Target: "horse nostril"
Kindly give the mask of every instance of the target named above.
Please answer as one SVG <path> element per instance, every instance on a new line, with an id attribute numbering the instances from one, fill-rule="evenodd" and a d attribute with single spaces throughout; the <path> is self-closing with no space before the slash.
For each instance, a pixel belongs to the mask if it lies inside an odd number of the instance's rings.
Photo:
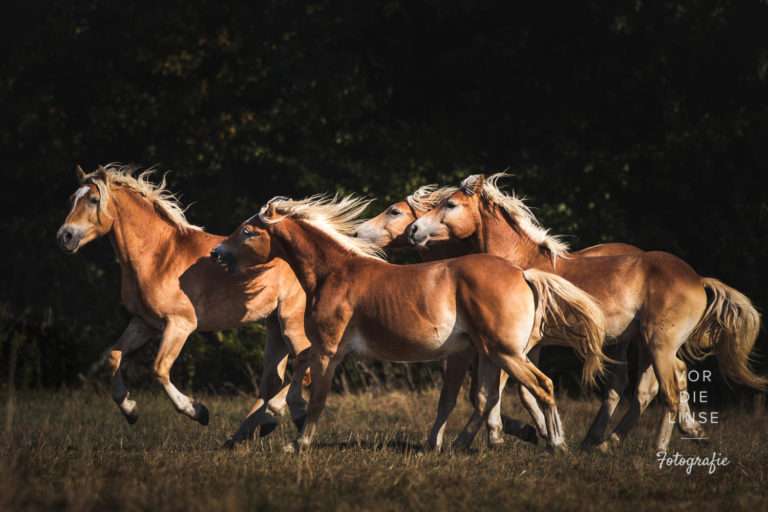
<path id="1" fill-rule="evenodd" d="M 63 241 L 68 243 L 69 242 L 71 241 L 72 237 L 72 233 L 68 231 L 64 231 L 62 235 Z"/>

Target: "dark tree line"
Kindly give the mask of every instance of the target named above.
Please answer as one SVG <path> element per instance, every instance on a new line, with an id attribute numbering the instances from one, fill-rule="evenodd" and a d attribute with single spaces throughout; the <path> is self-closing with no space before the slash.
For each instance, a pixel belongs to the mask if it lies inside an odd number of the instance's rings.
<path id="1" fill-rule="evenodd" d="M 171 188 L 183 194 L 192 222 L 226 233 L 267 198 L 277 194 L 299 196 L 322 191 L 352 191 L 377 196 L 379 208 L 424 183 L 455 183 L 469 172 L 507 169 L 516 176 L 508 185 L 529 198 L 544 223 L 579 247 L 611 239 L 672 252 L 688 260 L 702 275 L 715 276 L 747 293 L 763 310 L 768 303 L 768 195 L 764 183 L 768 160 L 768 70 L 767 5 L 759 1 L 577 2 L 532 2 L 506 10 L 507 2 L 214 2 L 206 1 L 121 3 L 96 0 L 61 3 L 32 0 L 5 7 L 0 68 L 0 143 L 3 159 L 2 272 L 0 276 L 1 374 L 7 377 L 11 353 L 17 353 L 16 382 L 23 386 L 73 385 L 123 329 L 127 316 L 119 307 L 118 272 L 108 241 L 100 240 L 74 257 L 66 257 L 55 248 L 54 235 L 66 214 L 65 200 L 75 187 L 74 164 L 90 168 L 105 162 L 156 164 L 170 171 Z M 262 332 L 257 328 L 219 335 L 220 343 L 192 339 L 179 368 L 189 386 L 249 386 L 249 367 L 258 370 Z"/>

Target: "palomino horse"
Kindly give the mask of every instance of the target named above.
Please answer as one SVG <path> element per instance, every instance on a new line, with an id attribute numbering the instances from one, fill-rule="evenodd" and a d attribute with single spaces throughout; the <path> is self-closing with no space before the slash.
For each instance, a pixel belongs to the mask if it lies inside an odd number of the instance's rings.
<path id="1" fill-rule="evenodd" d="M 364 240 L 350 236 L 356 230 L 357 218 L 370 202 L 354 198 L 330 199 L 317 196 L 298 201 L 275 197 L 217 248 L 236 265 L 264 264 L 274 258 L 287 259 L 307 294 L 309 306 L 307 327 L 312 345 L 310 351 L 312 386 L 305 425 L 292 450 L 310 446 L 331 385 L 334 369 L 350 352 L 390 361 L 410 362 L 439 360 L 473 345 L 479 356 L 475 407 L 481 412 L 467 430 L 475 433 L 498 399 L 498 365 L 519 380 L 544 406 L 550 449 L 562 449 L 565 445 L 551 380 L 530 363 L 524 354 L 539 340 L 541 330 L 556 332 L 567 330 L 577 336 L 580 355 L 585 359 L 584 378 L 591 382 L 602 369 L 602 315 L 589 296 L 561 278 L 539 271 L 523 271 L 506 260 L 484 254 L 414 265 L 393 265 L 378 258 L 379 248 Z"/>
<path id="2" fill-rule="evenodd" d="M 424 185 L 401 201 L 395 202 L 378 215 L 361 224 L 356 231 L 356 236 L 369 241 L 388 251 L 400 251 L 415 248 L 408 239 L 407 232 L 413 222 L 435 207 L 455 189 L 440 188 L 436 185 Z M 447 418 L 453 409 L 465 374 L 470 371 L 472 357 L 464 354 L 458 354 L 447 357 L 444 372 L 444 382 L 439 399 L 437 417 L 428 439 L 428 445 L 437 448 L 441 446 Z M 618 403 L 618 397 L 626 386 L 628 379 L 625 363 L 617 366 L 614 362 L 606 376 L 611 381 L 601 412 L 590 430 L 591 438 L 603 439 L 605 426 Z M 452 241 L 425 247 L 417 246 L 418 253 L 424 261 L 432 261 L 450 257 L 455 257 L 473 252 L 471 244 L 462 244 Z M 635 254 L 643 251 L 633 245 L 622 243 L 605 243 L 586 248 L 572 254 L 578 257 L 592 257 Z M 546 438 L 544 417 L 533 396 L 523 387 L 518 385 L 521 400 L 535 422 L 539 437 Z M 499 403 L 491 412 L 488 419 L 488 441 L 490 445 L 502 444 L 503 440 L 501 433 L 502 418 Z M 611 359 L 625 361 L 627 344 L 608 345 L 605 352 Z M 518 428 L 511 432 L 524 439 L 536 441 L 536 432 L 529 426 Z M 528 353 L 529 358 L 534 364 L 538 364 L 540 345 Z M 504 372 L 500 381 L 500 393 L 503 392 L 508 376 Z M 685 373 L 684 362 L 683 367 L 683 377 Z"/>
<path id="3" fill-rule="evenodd" d="M 233 439 L 240 440 L 250 435 L 258 423 L 274 423 L 273 415 L 282 412 L 288 388 L 282 384 L 288 353 L 298 354 L 310 346 L 304 330 L 305 294 L 288 264 L 279 258 L 251 267 L 243 267 L 239 276 L 226 272 L 208 258 L 209 253 L 224 237 L 213 235 L 189 223 L 174 196 L 165 189 L 165 179 L 159 186 L 149 182 L 149 170 L 134 178 L 129 168 L 110 164 L 87 175 L 78 167 L 79 187 L 71 197 L 71 209 L 57 235 L 59 244 L 66 253 L 72 254 L 97 237 L 109 235 L 122 270 L 121 299 L 132 316 L 128 326 L 112 349 L 109 360 L 112 371 L 112 396 L 129 424 L 138 420 L 136 402 L 130 399 L 121 374 L 122 358 L 158 335 L 162 340 L 154 364 L 155 375 L 178 411 L 206 426 L 209 419 L 207 407 L 179 392 L 170 379 L 170 370 L 190 334 L 196 331 L 213 331 L 237 327 L 270 316 L 264 370 L 261 383 L 262 400 L 258 401 Z M 297 420 L 304 414 L 301 396 L 288 397 L 292 417 Z"/>
<path id="4" fill-rule="evenodd" d="M 526 205 L 520 199 L 502 193 L 495 184 L 504 173 L 487 178 L 477 175 L 466 178 L 460 188 L 448 192 L 439 205 L 414 222 L 408 232 L 412 243 L 423 246 L 432 242 L 459 239 L 472 244 L 476 252 L 499 255 L 525 268 L 533 268 L 554 272 L 596 297 L 606 317 L 608 337 L 626 341 L 636 338 L 642 340 L 639 360 L 640 390 L 653 390 L 652 380 L 655 372 L 667 410 L 660 424 L 656 443 L 658 450 L 666 450 L 680 409 L 686 408 L 686 403 L 680 404 L 680 393 L 685 383 L 679 376 L 677 353 L 682 346 L 692 355 L 700 357 L 712 350 L 716 351 L 723 374 L 738 383 L 762 390 L 768 381 L 749 370 L 749 355 L 754 345 L 760 325 L 760 317 L 747 297 L 717 280 L 701 277 L 681 259 L 664 252 L 645 252 L 628 256 L 584 257 L 568 252 L 566 247 L 539 225 Z M 628 418 L 639 415 L 653 397 L 639 394 L 633 399 Z M 626 425 L 618 425 L 613 442 L 619 441 Z M 698 430 L 698 423 L 687 426 Z M 693 435 L 704 435 L 694 430 Z"/>

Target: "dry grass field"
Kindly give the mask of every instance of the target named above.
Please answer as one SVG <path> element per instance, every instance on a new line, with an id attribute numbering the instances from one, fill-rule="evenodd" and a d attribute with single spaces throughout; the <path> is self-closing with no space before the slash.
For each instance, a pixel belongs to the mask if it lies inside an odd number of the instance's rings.
<path id="1" fill-rule="evenodd" d="M 532 446 L 510 437 L 501 449 L 487 450 L 480 435 L 471 453 L 424 453 L 421 446 L 435 409 L 437 393 L 332 396 L 323 418 L 317 446 L 302 455 L 283 455 L 281 447 L 293 434 L 293 426 L 285 423 L 272 436 L 230 452 L 218 448 L 238 423 L 248 404 L 246 397 L 202 397 L 211 410 L 211 424 L 206 429 L 177 414 L 165 397 L 157 393 L 135 394 L 143 417 L 134 427 L 128 426 L 106 394 L 84 390 L 18 394 L 12 423 L 2 418 L 5 430 L 0 445 L 0 510 L 328 510 L 457 510 L 510 509 L 627 510 L 664 508 L 679 510 L 766 510 L 768 499 L 768 457 L 766 419 L 735 410 L 722 412 L 719 424 L 707 427 L 713 439 L 707 447 L 675 437 L 671 449 L 687 455 L 721 453 L 732 461 L 710 476 L 706 468 L 695 467 L 689 477 L 684 467 L 659 467 L 652 449 L 653 430 L 661 410 L 651 409 L 630 441 L 615 456 L 580 452 L 577 446 L 598 403 L 561 399 L 562 413 L 572 453 L 554 458 L 541 446 Z M 449 425 L 451 435 L 459 429 L 469 410 L 463 403 Z M 507 392 L 504 414 L 523 419 L 523 412 Z"/>

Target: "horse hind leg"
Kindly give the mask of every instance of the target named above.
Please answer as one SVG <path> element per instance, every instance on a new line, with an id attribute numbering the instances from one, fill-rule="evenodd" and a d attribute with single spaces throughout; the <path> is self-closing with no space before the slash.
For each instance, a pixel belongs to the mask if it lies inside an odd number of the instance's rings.
<path id="1" fill-rule="evenodd" d="M 503 432 L 504 434 L 501 410 L 501 397 L 509 377 L 505 372 L 499 372 L 498 389 L 498 398 L 489 413 L 486 420 L 487 436 L 487 443 L 489 447 L 494 447 L 499 446 L 504 443 Z"/>
<path id="2" fill-rule="evenodd" d="M 672 433 L 677 420 L 679 409 L 679 386 L 677 381 L 676 362 L 676 350 L 656 345 L 651 349 L 654 369 L 659 383 L 661 395 L 666 405 L 665 411 L 661 418 L 657 433 L 656 444 L 657 451 L 666 452 L 668 448 Z"/>
<path id="3" fill-rule="evenodd" d="M 525 387 L 518 383 L 516 387 L 522 404 L 529 414 L 534 423 L 534 426 L 527 424 L 518 425 L 516 429 L 507 428 L 507 424 L 505 424 L 505 432 L 513 434 L 525 441 L 535 444 L 538 442 L 538 438 L 547 439 L 546 421 L 544 414 L 537 401 L 535 396 Z M 527 354 L 528 359 L 535 365 L 538 365 L 540 357 L 541 346 L 538 345 Z"/>
<path id="4" fill-rule="evenodd" d="M 676 364 L 677 381 L 680 389 L 680 395 L 681 399 L 679 407 L 678 422 L 678 426 L 682 433 L 690 439 L 701 441 L 707 441 L 707 435 L 701 424 L 697 422 L 694 414 L 690 407 L 690 396 L 688 392 L 687 369 L 687 364 L 677 357 Z"/>
<path id="5" fill-rule="evenodd" d="M 521 402 L 528 412 L 534 422 L 535 427 L 526 424 L 523 428 L 531 433 L 524 438 L 536 444 L 539 436 L 543 439 L 547 439 L 547 431 L 545 415 L 535 397 L 528 388 L 518 383 L 518 391 Z"/>
<path id="6" fill-rule="evenodd" d="M 604 392 L 601 406 L 581 445 L 585 449 L 603 446 L 606 430 L 613 415 L 620 402 L 629 380 L 627 362 L 628 340 L 606 347 L 605 354 L 616 362 L 609 362 L 606 366 L 607 381 L 604 385 Z"/>
<path id="7" fill-rule="evenodd" d="M 515 378 L 532 393 L 543 407 L 547 433 L 548 448 L 554 452 L 567 451 L 563 426 L 557 408 L 554 393 L 554 387 L 552 381 L 532 363 L 522 356 L 500 353 L 492 354 L 492 360 Z"/>

